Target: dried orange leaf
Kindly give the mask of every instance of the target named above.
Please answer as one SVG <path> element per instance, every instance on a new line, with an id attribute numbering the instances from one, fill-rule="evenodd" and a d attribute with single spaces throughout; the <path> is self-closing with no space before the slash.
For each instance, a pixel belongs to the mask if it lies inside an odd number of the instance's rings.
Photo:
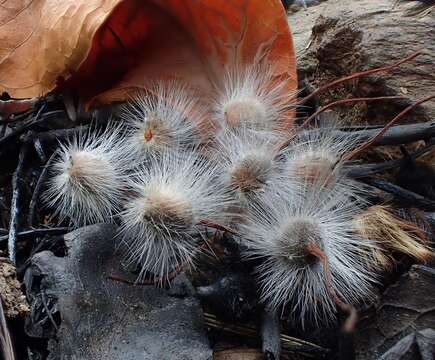
<path id="1" fill-rule="evenodd" d="M 212 90 L 212 84 L 221 79 L 224 68 L 236 64 L 266 63 L 276 76 L 288 80 L 288 92 L 296 91 L 296 71 L 293 45 L 284 10 L 279 0 L 64 0 L 60 2 L 56 0 L 21 1 L 5 0 L 0 9 L 0 40 L 3 46 L 0 52 L 0 91 L 7 91 L 14 97 L 29 97 L 44 94 L 53 89 L 66 87 L 80 95 L 82 99 L 96 105 L 126 98 L 126 92 L 132 89 L 145 87 L 150 79 L 176 77 L 207 93 Z"/>
<path id="2" fill-rule="evenodd" d="M 42 95 L 54 88 L 58 77 L 68 77 L 79 68 L 81 64 L 87 56 L 92 43 L 93 37 L 104 21 L 112 12 L 114 8 L 122 0 L 65 0 L 61 1 L 51 0 L 7 0 L 1 2 L 0 11 L 0 91 L 7 91 L 12 97 L 32 97 Z"/>

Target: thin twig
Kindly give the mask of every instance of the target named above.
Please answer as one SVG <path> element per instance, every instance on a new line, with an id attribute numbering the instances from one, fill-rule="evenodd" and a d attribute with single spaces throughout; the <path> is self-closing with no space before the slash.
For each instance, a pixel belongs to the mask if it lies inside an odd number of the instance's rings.
<path id="1" fill-rule="evenodd" d="M 32 239 L 48 235 L 61 235 L 71 231 L 71 228 L 67 227 L 59 227 L 55 228 L 46 228 L 30 229 L 21 231 L 16 234 L 17 241 L 19 241 L 27 239 Z M 0 244 L 3 242 L 8 240 L 9 236 L 7 233 L 6 235 L 4 235 L 0 236 Z"/>
<path id="2" fill-rule="evenodd" d="M 36 206 L 37 206 L 40 192 L 42 185 L 44 182 L 50 167 L 56 157 L 57 153 L 57 151 L 55 151 L 50 157 L 49 159 L 43 168 L 37 182 L 30 202 L 27 222 L 29 227 L 32 227 L 34 222 Z"/>
<path id="3" fill-rule="evenodd" d="M 16 129 L 7 135 L 0 139 L 0 146 L 3 146 L 18 138 L 20 135 L 36 126 L 46 122 L 52 122 L 53 120 L 57 120 L 61 117 L 67 118 L 67 114 L 63 111 L 54 111 L 46 113 L 41 116 L 37 116 L 40 112 L 39 110 L 38 113 L 34 120 L 30 121 L 22 126 Z M 43 105 L 40 110 L 46 107 Z"/>
<path id="4" fill-rule="evenodd" d="M 0 296 L 0 354 L 0 358 L 4 358 L 4 360 L 15 360 L 15 354 L 12 341 L 9 330 L 7 324 L 6 319 L 3 308 L 2 300 Z"/>
<path id="5" fill-rule="evenodd" d="M 345 167 L 346 175 L 355 179 L 362 178 L 395 168 L 401 166 L 403 163 L 403 159 L 394 159 L 396 160 L 387 161 L 382 163 L 376 164 L 364 164 L 352 165 Z M 431 150 L 435 144 L 435 138 L 434 138 L 424 146 L 410 155 L 410 159 L 416 159 L 421 156 L 422 156 Z"/>
<path id="6" fill-rule="evenodd" d="M 35 150 L 41 162 L 44 163 L 47 161 L 47 158 L 44 150 L 39 137 L 35 136 L 33 143 L 34 145 Z"/>
<path id="7" fill-rule="evenodd" d="M 402 203 L 405 203 L 409 206 L 418 208 L 427 211 L 435 211 L 435 201 L 426 198 L 420 195 L 384 180 L 373 178 L 375 177 L 366 177 L 368 178 L 359 179 L 359 181 L 363 182 L 368 185 L 375 187 L 381 190 L 391 194 L 398 200 Z"/>
<path id="8" fill-rule="evenodd" d="M 16 262 L 16 238 L 18 226 L 19 216 L 19 204 L 21 193 L 21 188 L 19 182 L 22 181 L 22 174 L 25 160 L 29 144 L 26 140 L 21 146 L 18 159 L 18 163 L 12 179 L 12 195 L 10 215 L 9 235 L 8 240 L 8 250 L 9 258 L 14 265 Z M 42 105 L 35 117 L 33 122 L 37 123 L 39 118 L 41 114 L 45 108 L 45 105 Z"/>
<path id="9" fill-rule="evenodd" d="M 367 70 L 349 75 L 331 82 L 318 88 L 309 95 L 299 101 L 298 104 L 302 104 L 321 93 L 330 88 L 340 84 L 347 81 L 357 78 L 367 76 L 375 73 L 382 72 L 387 72 L 399 66 L 404 63 L 412 60 L 418 56 L 424 53 L 424 50 L 420 50 L 404 58 L 393 64 L 382 67 Z"/>
<path id="10" fill-rule="evenodd" d="M 56 331 L 58 331 L 58 327 L 52 315 L 50 310 L 48 308 L 45 297 L 45 292 L 43 289 L 41 292 L 41 298 L 43 305 L 44 308 L 46 312 L 49 319 L 54 327 Z"/>
<path id="11" fill-rule="evenodd" d="M 281 329 L 280 318 L 276 310 L 269 309 L 268 307 L 265 307 L 262 318 L 261 327 L 262 347 L 263 353 L 269 353 L 273 355 L 276 359 L 279 359 L 281 354 L 281 339 L 280 335 Z"/>
<path id="12" fill-rule="evenodd" d="M 180 265 L 174 270 L 166 276 L 164 277 L 155 276 L 154 275 L 152 279 L 145 279 L 141 281 L 135 280 L 137 281 L 132 281 L 124 278 L 120 276 L 112 274 L 108 276 L 108 279 L 114 280 L 115 281 L 124 283 L 129 285 L 138 286 L 147 286 L 151 285 L 168 283 L 172 280 L 183 271 L 186 267 L 186 265 Z"/>
<path id="13" fill-rule="evenodd" d="M 280 145 L 279 150 L 282 150 L 286 148 L 297 135 L 298 132 L 304 128 L 314 119 L 319 115 L 329 109 L 335 106 L 357 102 L 368 101 L 382 100 L 395 99 L 403 99 L 403 96 L 382 96 L 380 97 L 372 97 L 352 98 L 335 101 L 326 105 L 322 107 L 310 116 L 305 119 L 303 123 L 292 130 L 292 133 L 288 139 Z"/>
<path id="14" fill-rule="evenodd" d="M 21 193 L 21 187 L 19 183 L 22 179 L 22 173 L 25 159 L 28 147 L 28 144 L 24 143 L 21 147 L 18 160 L 18 163 L 12 179 L 12 195 L 10 215 L 10 219 L 8 239 L 8 252 L 10 261 L 14 264 L 16 263 L 16 239 L 18 226 L 19 212 L 19 205 Z"/>
<path id="15" fill-rule="evenodd" d="M 20 113 L 13 114 L 7 118 L 3 119 L 0 123 L 3 124 L 8 124 L 13 123 L 31 118 L 34 112 L 33 106 L 31 109 L 24 111 Z"/>
<path id="16" fill-rule="evenodd" d="M 89 130 L 90 126 L 88 125 L 84 125 L 86 126 L 80 126 L 68 129 L 62 129 L 52 130 L 40 133 L 36 135 L 36 137 L 39 141 L 44 142 L 48 142 L 52 141 L 57 140 L 60 138 L 66 138 L 70 136 L 72 136 L 81 132 L 85 132 Z"/>
<path id="17" fill-rule="evenodd" d="M 237 233 L 236 231 L 230 228 L 225 226 L 211 221 L 212 220 L 205 219 L 200 221 L 201 224 L 207 227 L 216 229 L 217 230 L 230 233 L 231 234 L 236 235 Z"/>
<path id="18" fill-rule="evenodd" d="M 435 98 L 435 95 L 431 95 L 418 101 L 415 103 L 409 106 L 402 111 L 396 116 L 379 131 L 374 137 L 343 157 L 343 160 L 350 160 L 360 154 L 366 150 L 386 133 L 386 131 L 390 128 L 405 115 L 417 106 L 434 98 Z"/>
<path id="19" fill-rule="evenodd" d="M 220 320 L 214 315 L 210 313 L 204 313 L 205 322 L 207 326 L 233 335 L 242 336 L 253 338 L 258 338 L 259 332 L 257 328 L 244 324 L 237 325 L 239 324 L 226 323 Z M 317 354 L 326 355 L 329 351 L 329 350 L 313 343 L 281 333 L 280 336 L 283 349 L 287 351 L 298 352 L 306 354 Z"/>

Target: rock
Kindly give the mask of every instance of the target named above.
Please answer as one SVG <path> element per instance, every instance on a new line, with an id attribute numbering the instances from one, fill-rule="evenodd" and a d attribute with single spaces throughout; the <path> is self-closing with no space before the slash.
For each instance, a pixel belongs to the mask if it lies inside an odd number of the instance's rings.
<path id="1" fill-rule="evenodd" d="M 6 258 L 0 257 L 0 299 L 3 304 L 5 316 L 8 318 L 14 318 L 18 316 L 23 316 L 29 313 L 30 309 L 25 297 L 21 290 L 21 286 L 16 277 L 16 270 L 14 265 Z"/>
<path id="2" fill-rule="evenodd" d="M 379 360 L 405 360 L 410 359 L 433 360 L 435 357 L 435 331 L 432 329 L 425 329 L 409 335 L 399 341 L 389 350 L 384 354 L 383 354 Z"/>
<path id="3" fill-rule="evenodd" d="M 358 326 L 358 330 L 355 337 L 356 357 L 359 360 L 372 360 L 377 359 L 400 340 L 408 335 L 420 330 L 435 328 L 435 317 L 433 295 L 435 292 L 435 269 L 420 265 L 413 265 L 409 272 L 401 276 L 399 280 L 385 291 L 374 314 L 362 320 Z M 387 357 L 384 359 L 391 359 Z"/>
<path id="4" fill-rule="evenodd" d="M 112 360 L 155 359 L 193 359 L 203 360 L 212 358 L 212 353 L 202 326 L 202 314 L 197 301 L 192 296 L 181 299 L 168 296 L 167 291 L 150 286 L 136 286 L 129 283 L 132 279 L 120 267 L 120 255 L 116 253 L 116 225 L 99 224 L 82 228 L 65 235 L 65 242 L 69 252 L 65 258 L 56 257 L 50 251 L 44 251 L 33 256 L 31 266 L 26 273 L 26 281 L 30 286 L 30 295 L 35 299 L 41 294 L 56 299 L 61 321 L 58 325 L 57 340 L 49 340 L 50 359 Z M 29 324 L 28 332 L 43 333 Z M 114 278 L 127 281 L 115 281 Z"/>
<path id="5" fill-rule="evenodd" d="M 168 291 L 169 296 L 179 297 L 194 296 L 195 294 L 195 289 L 194 287 L 184 272 L 182 272 L 173 280 Z"/>
<path id="6" fill-rule="evenodd" d="M 206 303 L 218 317 L 232 322 L 241 321 L 246 321 L 254 316 L 259 311 L 258 296 L 256 290 L 256 286 L 255 282 L 250 274 L 240 272 L 227 274 L 222 276 L 210 285 L 197 287 L 196 291 L 197 297 Z"/>
<path id="7" fill-rule="evenodd" d="M 435 17 L 431 14 L 422 17 L 406 16 L 407 3 L 393 8 L 393 0 L 330 0 L 310 9 L 303 17 L 299 13 L 289 16 L 289 22 L 293 31 L 298 63 L 299 78 L 307 78 L 314 87 L 325 84 L 335 79 L 363 70 L 391 64 L 425 47 L 427 53 L 405 64 L 388 74 L 381 73 L 340 85 L 320 96 L 320 104 L 348 97 L 362 97 L 388 95 L 404 96 L 404 100 L 379 101 L 335 108 L 342 119 L 349 123 L 384 123 L 391 119 L 400 110 L 416 100 L 426 97 L 435 86 L 435 79 L 432 74 L 435 54 Z M 403 122 L 428 121 L 435 119 L 435 102 L 431 101 L 420 106 L 404 118 Z"/>

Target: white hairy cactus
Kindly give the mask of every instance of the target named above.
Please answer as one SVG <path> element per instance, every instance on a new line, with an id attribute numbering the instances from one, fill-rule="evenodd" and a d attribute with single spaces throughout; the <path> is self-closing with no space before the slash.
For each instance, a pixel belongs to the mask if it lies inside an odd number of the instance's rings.
<path id="1" fill-rule="evenodd" d="M 45 203 L 54 210 L 54 214 L 58 216 L 60 222 L 68 219 L 72 226 L 77 227 L 98 222 L 111 221 L 114 214 L 119 210 L 122 199 L 124 189 L 126 169 L 127 165 L 124 161 L 121 150 L 122 139 L 120 135 L 121 127 L 109 125 L 104 132 L 98 131 L 81 132 L 65 143 L 61 143 L 57 151 L 57 156 L 50 170 L 50 178 L 43 196 Z"/>
<path id="2" fill-rule="evenodd" d="M 195 93 L 185 85 L 174 80 L 172 81 L 158 81 L 149 86 L 149 91 L 136 96 L 121 110 L 121 117 L 131 129 L 124 144 L 124 152 L 128 155 L 132 155 L 134 160 L 141 161 L 151 156 L 155 156 L 165 151 L 179 149 L 188 149 L 194 147 L 201 141 L 200 130 L 204 120 L 205 109 L 195 99 Z"/>
<path id="3" fill-rule="evenodd" d="M 134 195 L 126 202 L 125 210 L 121 214 L 123 224 L 121 234 L 128 251 L 127 260 L 129 264 L 137 264 L 141 268 L 139 279 L 144 278 L 149 273 L 160 278 L 162 283 L 167 280 L 170 273 L 177 270 L 181 267 L 192 267 L 195 255 L 201 250 L 205 229 L 200 221 L 206 220 L 223 224 L 226 220 L 225 210 L 230 205 L 231 201 L 225 189 L 219 181 L 218 169 L 193 152 L 184 153 L 164 152 L 160 158 L 151 158 L 146 167 L 141 168 L 136 177 L 130 184 L 131 191 Z"/>
<path id="4" fill-rule="evenodd" d="M 243 67 L 238 66 L 233 69 L 229 70 L 223 80 L 223 84 L 218 88 L 213 111 L 217 126 L 224 126 L 232 128 L 245 127 L 255 130 L 272 130 L 281 128 L 282 125 L 291 106 L 291 100 L 295 94 L 289 94 L 286 90 L 286 82 L 275 80 L 270 69 L 254 66 Z"/>
<path id="5" fill-rule="evenodd" d="M 330 184 L 334 184 L 343 179 L 344 174 L 341 170 L 344 163 L 342 160 L 343 155 L 355 149 L 360 142 L 358 137 L 350 133 L 345 136 L 337 134 L 331 126 L 327 128 L 317 128 L 301 133 L 288 147 L 285 151 L 286 156 L 286 160 L 284 168 L 284 174 L 298 182 L 314 182 L 324 181 Z M 349 186 L 353 184 L 352 180 L 345 178 L 346 186 Z"/>
<path id="6" fill-rule="evenodd" d="M 261 286 L 261 296 L 263 301 L 273 308 L 286 308 L 304 324 L 307 320 L 318 324 L 327 322 L 334 318 L 336 307 L 335 295 L 345 303 L 351 304 L 371 297 L 370 286 L 373 279 L 373 271 L 367 270 L 365 258 L 371 254 L 370 250 L 374 243 L 360 237 L 352 231 L 352 220 L 360 210 L 358 204 L 351 200 L 349 194 L 345 194 L 342 190 L 338 191 L 325 190 L 323 184 L 310 184 L 310 189 L 303 189 L 301 194 L 278 191 L 269 191 L 262 198 L 261 204 L 250 209 L 247 220 L 240 228 L 242 240 L 246 247 L 246 256 L 254 258 L 261 258 L 261 263 L 256 270 Z M 320 251 L 324 254 L 329 266 L 328 274 L 325 273 L 324 265 L 312 250 Z"/>
<path id="7" fill-rule="evenodd" d="M 263 193 L 273 180 L 279 175 L 282 165 L 278 158 L 277 147 L 280 142 L 281 138 L 277 133 L 269 131 L 264 131 L 258 132 L 242 127 L 236 131 L 227 128 L 219 134 L 216 139 L 217 153 L 217 161 L 221 164 L 223 171 L 224 182 L 231 191 L 235 199 L 242 206 L 247 206 Z"/>

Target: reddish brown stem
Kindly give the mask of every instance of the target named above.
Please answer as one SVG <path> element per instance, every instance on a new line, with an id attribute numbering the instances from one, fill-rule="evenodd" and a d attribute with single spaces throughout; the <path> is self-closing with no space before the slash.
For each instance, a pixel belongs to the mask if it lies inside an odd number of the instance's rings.
<path id="1" fill-rule="evenodd" d="M 396 116 L 380 130 L 378 134 L 354 150 L 343 157 L 343 160 L 350 160 L 360 154 L 366 150 L 374 143 L 384 135 L 386 131 L 405 115 L 417 106 L 434 98 L 435 98 L 435 95 L 432 95 L 422 99 L 411 105 L 406 108 Z"/>
<path id="2" fill-rule="evenodd" d="M 280 145 L 279 150 L 280 151 L 286 148 L 290 143 L 296 136 L 298 132 L 304 128 L 316 117 L 323 112 L 335 106 L 345 104 L 357 102 L 368 101 L 380 100 L 395 99 L 404 98 L 401 96 L 382 96 L 380 97 L 369 97 L 353 98 L 338 100 L 328 104 L 324 106 L 318 110 L 313 114 L 306 119 L 303 123 L 293 130 L 293 134 L 284 142 Z"/>
<path id="3" fill-rule="evenodd" d="M 325 279 L 325 285 L 328 291 L 332 297 L 337 306 L 344 312 L 349 313 L 348 317 L 344 323 L 342 330 L 346 332 L 352 332 L 356 325 L 358 318 L 356 309 L 351 305 L 344 302 L 339 298 L 334 289 L 332 285 L 332 279 L 328 261 L 327 256 L 323 250 L 315 243 L 310 243 L 307 247 L 307 251 L 311 254 L 318 258 L 322 263 L 324 271 Z"/>
<path id="4" fill-rule="evenodd" d="M 213 228 L 220 231 L 227 232 L 234 235 L 237 234 L 236 231 L 223 225 L 213 222 L 210 220 L 205 219 L 200 221 L 201 224 L 207 227 Z"/>
<path id="5" fill-rule="evenodd" d="M 297 104 L 302 104 L 306 102 L 317 95 L 332 87 L 353 79 L 370 75 L 375 73 L 382 72 L 387 72 L 399 66 L 404 63 L 409 61 L 424 53 L 424 50 L 420 50 L 400 60 L 393 64 L 377 68 L 367 70 L 349 75 L 331 82 L 318 88 L 309 95 L 299 101 Z"/>
<path id="6" fill-rule="evenodd" d="M 124 283 L 135 286 L 144 286 L 149 285 L 162 284 L 168 282 L 168 283 L 172 280 L 180 273 L 184 270 L 186 266 L 184 265 L 180 265 L 179 267 L 164 277 L 159 277 L 155 276 L 151 279 L 140 281 L 142 282 L 136 281 L 132 281 L 121 277 L 117 275 L 109 275 L 108 278 L 115 281 Z"/>

